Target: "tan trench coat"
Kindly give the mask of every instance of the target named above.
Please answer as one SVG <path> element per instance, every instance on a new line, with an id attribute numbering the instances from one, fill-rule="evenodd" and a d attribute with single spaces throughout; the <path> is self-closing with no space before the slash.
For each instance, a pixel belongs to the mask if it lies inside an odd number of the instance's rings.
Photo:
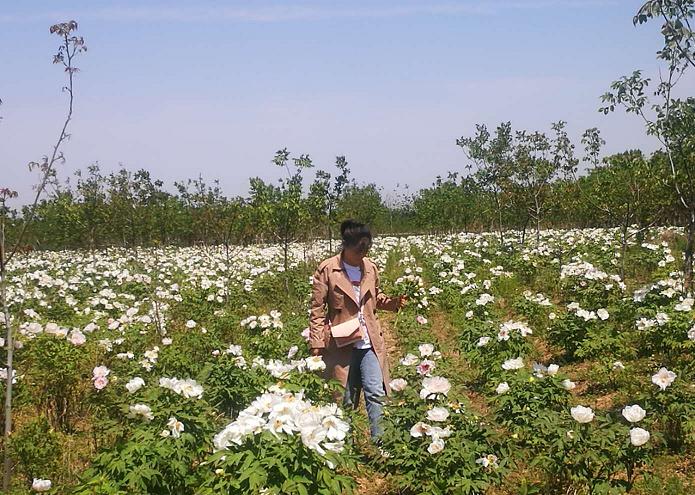
<path id="1" fill-rule="evenodd" d="M 379 281 L 378 270 L 374 262 L 364 257 L 362 265 L 361 295 L 362 301 L 357 301 L 351 282 L 343 267 L 340 253 L 322 262 L 314 273 L 310 318 L 310 347 L 324 349 L 323 358 L 327 366 L 326 378 L 334 378 L 346 386 L 348 377 L 350 360 L 353 346 L 338 348 L 326 325 L 326 317 L 333 324 L 339 324 L 357 316 L 359 303 L 364 303 L 363 313 L 371 343 L 380 364 L 386 393 L 390 392 L 389 387 L 390 377 L 383 333 L 380 327 L 376 311 L 380 310 L 397 311 L 399 306 L 399 298 L 389 298 L 379 290 Z"/>

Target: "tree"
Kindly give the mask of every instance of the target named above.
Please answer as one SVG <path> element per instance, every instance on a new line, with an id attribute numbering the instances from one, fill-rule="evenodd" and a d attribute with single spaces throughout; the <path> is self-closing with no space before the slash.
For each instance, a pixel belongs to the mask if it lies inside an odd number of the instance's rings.
<path id="1" fill-rule="evenodd" d="M 655 169 L 644 156 L 641 151 L 635 150 L 610 156 L 604 159 L 603 163 L 592 168 L 587 176 L 581 180 L 589 185 L 584 189 L 591 191 L 591 204 L 596 205 L 596 213 L 610 226 L 619 227 L 621 246 L 621 257 L 620 274 L 624 279 L 626 254 L 629 240 L 655 224 L 660 218 L 668 199 L 660 190 L 660 183 Z M 638 229 L 629 229 L 634 224 L 639 225 Z"/>
<path id="2" fill-rule="evenodd" d="M 336 156 L 336 167 L 339 173 L 335 177 L 331 186 L 331 174 L 322 170 L 317 170 L 314 181 L 310 186 L 309 193 L 307 199 L 307 205 L 312 222 L 312 225 L 324 225 L 329 242 L 329 249 L 333 251 L 333 229 L 338 220 L 336 212 L 338 204 L 344 193 L 349 183 L 349 177 L 350 171 L 344 156 Z"/>
<path id="3" fill-rule="evenodd" d="M 106 182 L 105 178 L 101 173 L 98 163 L 94 163 L 87 168 L 87 173 L 83 174 L 81 170 L 77 170 L 75 174 L 77 181 L 76 189 L 81 201 L 81 207 L 79 210 L 79 225 L 83 231 L 83 235 L 86 234 L 87 246 L 90 250 L 96 248 L 103 240 L 105 232 L 106 212 L 106 191 L 105 193 Z"/>
<path id="4" fill-rule="evenodd" d="M 303 218 L 307 215 L 302 193 L 303 178 L 302 173 L 304 169 L 314 167 L 308 155 L 301 155 L 297 158 L 292 159 L 294 171 L 290 170 L 289 159 L 290 154 L 285 147 L 276 153 L 273 162 L 277 167 L 285 168 L 288 177 L 280 179 L 272 211 L 272 220 L 273 232 L 283 247 L 284 265 L 285 273 L 289 267 L 289 245 L 296 239 L 301 227 Z"/>
<path id="5" fill-rule="evenodd" d="M 345 156 L 337 156 L 335 165 L 339 173 L 335 176 L 332 187 L 328 193 L 327 200 L 327 207 L 329 247 L 332 252 L 333 246 L 333 228 L 339 221 L 337 214 L 338 203 L 344 195 L 349 183 L 350 170 L 347 163 Z"/>
<path id="6" fill-rule="evenodd" d="M 513 170 L 510 177 L 514 184 L 519 187 L 526 218 L 533 221 L 535 226 L 536 244 L 540 244 L 540 228 L 550 187 L 553 181 L 558 178 L 560 172 L 567 172 L 575 168 L 574 148 L 565 130 L 566 122 L 560 121 L 551 125 L 555 135 L 551 140 L 542 132 L 517 131 L 513 145 Z M 523 228 L 524 235 L 526 230 L 526 221 Z"/>
<path id="7" fill-rule="evenodd" d="M 354 180 L 346 189 L 338 204 L 336 213 L 338 218 L 344 219 L 351 218 L 371 226 L 379 226 L 379 222 L 387 215 L 387 208 L 384 206 L 379 188 L 374 184 L 358 185 Z"/>
<path id="8" fill-rule="evenodd" d="M 432 186 L 419 191 L 413 203 L 413 207 L 418 225 L 423 228 L 436 232 L 443 232 L 450 233 L 462 230 L 469 230 L 474 215 L 475 205 L 484 200 L 477 195 L 474 181 L 468 177 L 459 178 L 459 174 L 455 172 L 449 172 L 446 179 L 438 176 Z"/>
<path id="9" fill-rule="evenodd" d="M 47 184 L 55 174 L 55 164 L 64 161 L 62 146 L 69 136 L 67 131 L 73 115 L 74 92 L 73 79 L 79 69 L 74 66 L 74 58 L 86 49 L 84 38 L 73 34 L 79 28 L 75 20 L 52 25 L 49 32 L 58 36 L 61 41 L 57 52 L 53 58 L 53 63 L 62 65 L 67 76 L 67 85 L 62 88 L 68 96 L 68 110 L 58 137 L 49 155 L 44 156 L 40 162 L 30 162 L 30 169 L 38 168 L 41 173 L 39 183 L 36 189 L 33 202 L 23 215 L 23 221 L 13 246 L 7 248 L 5 236 L 5 228 L 7 217 L 6 200 L 16 194 L 5 188 L 0 194 L 0 302 L 2 306 L 6 331 L 7 373 L 5 396 L 5 410 L 4 445 L 8 445 L 8 440 L 12 430 L 12 387 L 14 343 L 7 296 L 7 266 L 17 253 L 25 238 L 29 225 L 33 221 L 39 200 Z M 9 449 L 5 448 L 4 461 L 3 492 L 8 493 L 11 475 L 11 461 Z"/>
<path id="10" fill-rule="evenodd" d="M 511 121 L 498 125 L 493 138 L 486 126 L 481 124 L 476 125 L 476 132 L 473 138 L 460 137 L 456 142 L 463 150 L 466 155 L 476 166 L 474 177 L 479 188 L 491 197 L 497 219 L 497 224 L 500 243 L 504 247 L 504 234 L 503 215 L 510 189 L 510 178 L 512 174 L 513 141 Z"/>
<path id="11" fill-rule="evenodd" d="M 209 186 L 201 176 L 195 179 L 189 179 L 185 182 L 174 182 L 179 194 L 179 198 L 190 217 L 188 224 L 190 228 L 190 242 L 206 245 L 221 243 L 228 231 L 228 225 L 224 218 L 227 200 L 223 195 L 218 180 L 213 181 L 213 185 Z"/>
<path id="12" fill-rule="evenodd" d="M 669 164 L 669 181 L 677 197 L 685 224 L 686 240 L 683 269 L 685 290 L 691 292 L 693 288 L 693 261 L 695 249 L 695 98 L 689 96 L 681 98 L 674 96 L 674 92 L 686 72 L 695 68 L 695 35 L 692 29 L 692 23 L 695 16 L 695 0 L 650 0 L 643 4 L 633 19 L 634 25 L 643 24 L 658 19 L 662 22 L 663 47 L 657 52 L 657 58 L 666 64 L 666 69 L 655 89 L 649 94 L 650 79 L 644 77 L 640 71 L 635 71 L 629 76 L 624 76 L 611 84 L 610 91 L 601 96 L 605 106 L 599 109 L 605 114 L 615 111 L 616 107 L 623 107 L 627 113 L 633 113 L 643 120 L 648 134 L 656 137 L 662 145 Z"/>

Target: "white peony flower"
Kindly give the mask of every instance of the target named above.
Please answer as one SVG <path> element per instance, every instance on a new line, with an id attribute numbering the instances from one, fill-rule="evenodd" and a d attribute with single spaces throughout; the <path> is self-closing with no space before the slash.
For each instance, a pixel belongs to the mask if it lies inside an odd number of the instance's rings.
<path id="1" fill-rule="evenodd" d="M 645 318 L 640 318 L 640 319 L 636 321 L 636 326 L 638 330 L 643 331 L 653 327 L 656 326 L 656 321 Z"/>
<path id="2" fill-rule="evenodd" d="M 129 417 L 134 418 L 141 418 L 150 421 L 155 418 L 150 407 L 145 404 L 136 404 L 129 407 Z"/>
<path id="3" fill-rule="evenodd" d="M 109 375 L 110 371 L 108 367 L 102 365 L 102 366 L 95 367 L 93 370 L 93 376 L 94 378 L 101 377 L 105 377 Z"/>
<path id="4" fill-rule="evenodd" d="M 405 357 L 401 359 L 400 363 L 405 366 L 410 366 L 415 365 L 415 364 L 420 362 L 420 360 L 418 356 L 408 353 Z"/>
<path id="5" fill-rule="evenodd" d="M 503 370 L 515 370 L 523 368 L 524 366 L 523 358 L 521 357 L 517 357 L 519 358 L 510 359 L 506 360 L 502 365 Z"/>
<path id="6" fill-rule="evenodd" d="M 144 380 L 140 377 L 135 377 L 129 381 L 125 386 L 127 390 L 131 393 L 135 393 L 136 392 L 145 385 L 145 384 Z"/>
<path id="7" fill-rule="evenodd" d="M 173 391 L 174 392 L 187 398 L 194 398 L 201 399 L 203 392 L 202 386 L 192 379 L 181 380 L 177 378 L 160 377 L 159 386 Z"/>
<path id="8" fill-rule="evenodd" d="M 507 393 L 510 389 L 510 388 L 507 382 L 501 382 L 496 388 L 496 393 L 499 395 Z"/>
<path id="9" fill-rule="evenodd" d="M 556 364 L 550 364 L 547 369 L 547 371 L 548 375 L 553 376 L 559 371 L 559 366 Z"/>
<path id="10" fill-rule="evenodd" d="M 330 415 L 323 418 L 321 425 L 326 431 L 326 438 L 331 441 L 343 441 L 345 438 L 349 429 L 349 424 L 334 415 Z"/>
<path id="11" fill-rule="evenodd" d="M 670 321 L 670 317 L 665 313 L 661 312 L 658 312 L 655 317 L 655 322 L 656 320 L 657 325 L 662 326 L 665 324 Z"/>
<path id="12" fill-rule="evenodd" d="M 237 356 L 241 356 L 242 354 L 242 349 L 240 345 L 230 345 L 228 349 L 225 352 L 232 355 Z"/>
<path id="13" fill-rule="evenodd" d="M 201 399 L 203 392 L 203 387 L 194 380 L 192 379 L 188 379 L 179 381 L 179 393 L 183 396 L 187 398 L 194 398 Z"/>
<path id="14" fill-rule="evenodd" d="M 630 429 L 630 440 L 632 445 L 637 447 L 641 446 L 645 444 L 650 440 L 650 434 L 647 430 L 637 427 Z"/>
<path id="15" fill-rule="evenodd" d="M 577 313 L 577 316 L 582 318 L 586 321 L 594 320 L 597 319 L 597 314 L 593 311 L 589 311 L 582 309 L 578 309 L 576 315 Z"/>
<path id="16" fill-rule="evenodd" d="M 622 415 L 628 422 L 635 423 L 640 421 L 646 416 L 646 411 L 637 404 L 630 406 L 625 406 L 622 411 Z"/>
<path id="17" fill-rule="evenodd" d="M 32 490 L 36 492 L 45 492 L 50 490 L 52 486 L 51 480 L 46 479 L 34 478 L 32 484 Z"/>
<path id="18" fill-rule="evenodd" d="M 246 437 L 268 431 L 278 438 L 282 435 L 298 435 L 304 445 L 322 455 L 328 452 L 341 452 L 344 448 L 344 440 L 350 425 L 342 419 L 342 410 L 335 404 L 316 406 L 304 399 L 303 393 L 289 393 L 277 385 L 272 385 L 269 390 L 254 400 L 252 404 L 239 414 L 237 420 L 230 424 L 212 439 L 216 451 L 226 449 L 233 445 L 242 445 Z"/>
<path id="19" fill-rule="evenodd" d="M 428 447 L 427 450 L 430 454 L 436 454 L 440 452 L 444 449 L 445 443 L 441 438 L 434 438 Z"/>
<path id="20" fill-rule="evenodd" d="M 419 438 L 424 435 L 426 435 L 430 430 L 430 425 L 421 421 L 416 422 L 410 429 L 410 436 L 415 438 Z"/>
<path id="21" fill-rule="evenodd" d="M 306 358 L 307 369 L 311 371 L 322 371 L 326 369 L 326 365 L 321 356 L 313 356 Z"/>
<path id="22" fill-rule="evenodd" d="M 609 318 L 609 314 L 607 310 L 604 308 L 599 308 L 596 313 L 597 315 L 600 319 L 605 321 L 606 320 Z"/>
<path id="23" fill-rule="evenodd" d="M 483 468 L 498 468 L 498 457 L 493 454 L 489 454 L 485 456 L 477 459 L 476 462 L 477 464 L 481 464 Z"/>
<path id="24" fill-rule="evenodd" d="M 692 310 L 693 305 L 695 302 L 695 300 L 691 298 L 685 298 L 685 299 L 674 306 L 675 311 L 680 311 L 687 312 Z"/>
<path id="25" fill-rule="evenodd" d="M 445 421 L 449 417 L 449 413 L 447 409 L 443 407 L 435 407 L 427 411 L 427 420 L 435 422 L 441 422 Z"/>
<path id="26" fill-rule="evenodd" d="M 418 348 L 421 357 L 427 357 L 431 355 L 434 351 L 434 346 L 435 345 L 427 343 L 429 344 L 422 344 L 418 346 Z"/>
<path id="27" fill-rule="evenodd" d="M 433 377 L 427 377 L 423 379 L 422 386 L 423 387 L 420 393 L 421 399 L 436 398 L 438 394 L 447 395 L 451 387 L 450 382 L 444 377 L 435 376 Z"/>
<path id="28" fill-rule="evenodd" d="M 491 338 L 492 337 L 487 336 L 483 336 L 482 338 L 481 336 L 477 343 L 477 347 L 482 347 L 486 345 L 490 342 Z"/>
<path id="29" fill-rule="evenodd" d="M 68 338 L 68 339 L 72 345 L 79 346 L 84 345 L 86 341 L 86 337 L 81 331 L 77 330 L 73 330 L 70 334 Z"/>
<path id="30" fill-rule="evenodd" d="M 652 381 L 655 385 L 659 386 L 662 391 L 672 384 L 677 376 L 674 372 L 670 371 L 666 368 L 662 367 L 657 373 L 652 376 Z"/>
<path id="31" fill-rule="evenodd" d="M 60 328 L 57 323 L 52 322 L 50 322 L 46 324 L 44 328 L 44 332 L 49 335 L 55 335 L 59 333 L 60 332 Z"/>
<path id="32" fill-rule="evenodd" d="M 407 386 L 407 382 L 406 380 L 401 378 L 397 378 L 397 379 L 392 380 L 389 385 L 392 391 L 399 392 L 404 390 Z"/>
<path id="33" fill-rule="evenodd" d="M 167 426 L 173 438 L 179 438 L 184 430 L 185 429 L 184 424 L 174 417 L 170 417 L 167 423 Z"/>
<path id="34" fill-rule="evenodd" d="M 504 336 L 509 334 L 514 330 L 518 331 L 521 335 L 523 337 L 533 334 L 532 330 L 526 323 L 510 320 L 508 320 L 500 325 L 500 331 L 498 335 L 498 340 L 506 340 L 509 338 Z"/>
<path id="35" fill-rule="evenodd" d="M 430 426 L 427 435 L 433 438 L 447 438 L 451 436 L 453 432 L 450 428 L 450 426 L 443 428 L 436 426 Z"/>
<path id="36" fill-rule="evenodd" d="M 91 333 L 98 329 L 98 326 L 93 322 L 91 322 L 85 326 L 82 331 L 85 333 Z"/>
<path id="37" fill-rule="evenodd" d="M 568 379 L 566 379 L 561 382 L 562 387 L 566 389 L 567 390 L 571 390 L 575 388 L 576 386 L 576 384 L 570 380 Z"/>
<path id="38" fill-rule="evenodd" d="M 494 302 L 494 296 L 491 295 L 487 293 L 482 293 L 476 300 L 476 305 L 481 306 L 487 305 L 489 303 Z"/>
<path id="39" fill-rule="evenodd" d="M 588 423 L 592 421 L 594 417 L 594 411 L 589 407 L 579 406 L 571 408 L 571 415 L 577 422 L 582 423 Z"/>
<path id="40" fill-rule="evenodd" d="M 185 328 L 191 329 L 195 328 L 197 325 L 197 323 L 193 320 L 188 320 L 185 325 L 187 327 Z"/>

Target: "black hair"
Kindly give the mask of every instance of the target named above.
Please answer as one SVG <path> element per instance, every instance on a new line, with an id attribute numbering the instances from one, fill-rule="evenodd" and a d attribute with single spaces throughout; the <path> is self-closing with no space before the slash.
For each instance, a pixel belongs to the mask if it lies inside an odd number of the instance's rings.
<path id="1" fill-rule="evenodd" d="M 341 223 L 340 229 L 342 240 L 342 244 L 343 248 L 357 248 L 360 252 L 365 252 L 372 246 L 372 234 L 369 228 L 366 224 L 358 222 L 352 219 L 347 219 Z"/>

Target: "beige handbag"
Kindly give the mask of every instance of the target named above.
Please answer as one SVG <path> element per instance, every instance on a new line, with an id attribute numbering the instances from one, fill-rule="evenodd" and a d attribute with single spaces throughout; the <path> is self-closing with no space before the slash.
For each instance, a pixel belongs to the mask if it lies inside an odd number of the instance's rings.
<path id="1" fill-rule="evenodd" d="M 331 333 L 336 343 L 337 348 L 344 347 L 363 340 L 364 337 L 359 317 L 355 317 L 345 322 L 335 325 L 329 324 Z"/>

